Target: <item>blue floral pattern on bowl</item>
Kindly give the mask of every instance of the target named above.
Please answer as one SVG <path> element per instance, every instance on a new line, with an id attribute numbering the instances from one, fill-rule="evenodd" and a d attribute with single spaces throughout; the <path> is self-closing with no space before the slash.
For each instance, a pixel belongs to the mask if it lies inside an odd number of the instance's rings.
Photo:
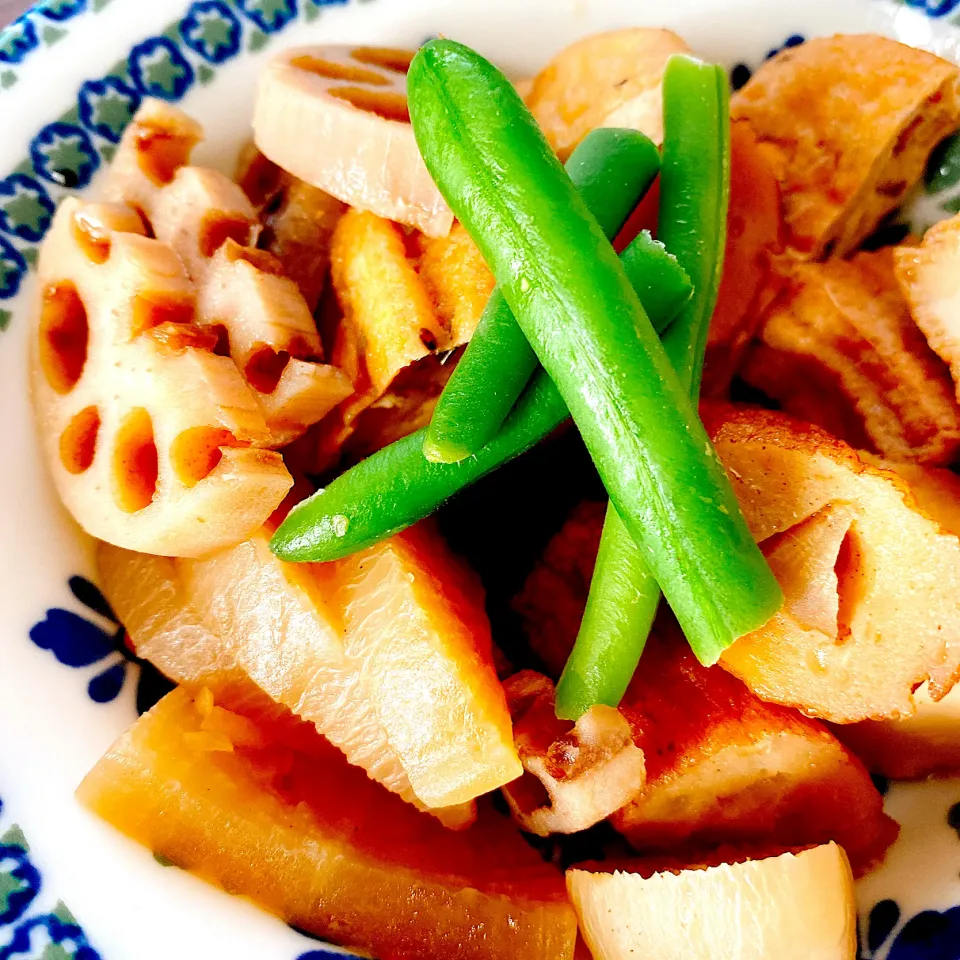
<path id="1" fill-rule="evenodd" d="M 932 18 L 940 18 L 945 17 L 951 14 L 960 7 L 960 0 L 902 0 L 905 6 L 916 8 Z"/>
<path id="2" fill-rule="evenodd" d="M 888 899 L 878 902 L 870 912 L 867 922 L 866 946 L 868 951 L 860 954 L 864 958 L 880 955 L 881 951 L 886 950 L 886 960 L 956 960 L 960 943 L 960 906 L 941 911 L 927 910 L 916 914 L 904 923 L 895 936 L 891 936 L 901 921 L 900 911 L 896 902 Z"/>
<path id="3" fill-rule="evenodd" d="M 238 5 L 241 11 L 246 17 L 263 31 L 269 34 L 281 30 L 297 16 L 298 12 L 296 0 L 238 0 Z"/>
<path id="4" fill-rule="evenodd" d="M 33 6 L 33 13 L 53 21 L 61 22 L 69 20 L 87 9 L 88 0 L 41 0 Z"/>
<path id="5" fill-rule="evenodd" d="M 124 63 L 105 76 L 88 80 L 80 86 L 74 107 L 38 132 L 31 142 L 28 161 L 0 183 L 0 303 L 17 296 L 25 273 L 36 260 L 36 247 L 49 224 L 51 213 L 63 193 L 85 187 L 104 161 L 108 163 L 123 130 L 146 95 L 177 103 L 197 82 L 209 83 L 217 68 L 241 55 L 245 48 L 257 50 L 300 16 L 312 22 L 324 7 L 344 5 L 350 0 L 200 0 L 189 5 L 184 16 L 161 35 L 146 38 L 131 49 Z M 50 0 L 30 11 L 0 33 L 0 91 L 4 85 L 3 63 L 18 63 L 42 42 L 36 25 L 44 20 L 64 22 L 84 12 L 96 12 L 105 0 Z M 0 333 L 9 325 L 10 313 L 0 308 Z"/>
<path id="6" fill-rule="evenodd" d="M 37 31 L 29 17 L 24 16 L 15 21 L 0 36 L 0 63 L 17 64 L 21 63 L 29 53 L 39 46 L 39 37 Z"/>
<path id="7" fill-rule="evenodd" d="M 73 124 L 57 121 L 43 128 L 31 142 L 30 155 L 34 170 L 39 176 L 53 184 L 70 189 L 78 189 L 87 186 L 100 164 L 100 159 L 86 131 L 82 128 Z"/>
<path id="8" fill-rule="evenodd" d="M 143 713 L 174 687 L 153 666 L 137 657 L 127 641 L 127 634 L 101 592 L 92 582 L 82 576 L 73 576 L 69 582 L 71 593 L 87 609 L 84 616 L 62 608 L 47 609 L 44 619 L 35 624 L 30 632 L 30 639 L 39 649 L 50 651 L 61 664 L 76 669 L 97 665 L 100 669 L 88 682 L 87 689 L 90 699 L 97 703 L 109 703 L 119 695 L 129 675 L 134 672 L 137 689 L 136 701 L 138 713 Z M 130 665 L 138 665 L 139 671 L 132 669 Z"/>
<path id="9" fill-rule="evenodd" d="M 56 901 L 48 911 L 42 903 L 43 878 L 39 869 L 32 859 L 27 841 L 18 826 L 6 823 L 4 805 L 0 800 L 0 960 L 101 960 L 100 954 L 92 947 L 80 925 L 62 902 Z"/>
<path id="10" fill-rule="evenodd" d="M 0 235 L 0 300 L 13 298 L 19 291 L 22 280 L 27 270 L 26 258 L 7 240 Z M 5 329 L 6 323 L 0 314 L 0 330 Z"/>
<path id="11" fill-rule="evenodd" d="M 118 143 L 123 131 L 138 109 L 142 98 L 139 92 L 117 77 L 107 77 L 101 80 L 86 81 L 81 87 L 78 98 L 78 108 L 79 120 L 86 129 L 109 143 Z"/>
<path id="12" fill-rule="evenodd" d="M 42 239 L 50 225 L 55 207 L 41 185 L 35 180 L 23 174 L 13 174 L 0 182 L 0 228 L 23 240 L 35 243 Z"/>
<path id="13" fill-rule="evenodd" d="M 192 66 L 175 43 L 167 37 L 153 37 L 134 47 L 128 59 L 130 76 L 139 92 L 144 95 L 171 101 L 180 100 L 194 82 L 194 72 Z"/>
<path id="14" fill-rule="evenodd" d="M 212 64 L 220 64 L 237 55 L 240 50 L 242 30 L 239 20 L 222 0 L 205 0 L 192 6 L 187 16 L 181 21 L 179 30 L 185 44 L 202 58 Z"/>

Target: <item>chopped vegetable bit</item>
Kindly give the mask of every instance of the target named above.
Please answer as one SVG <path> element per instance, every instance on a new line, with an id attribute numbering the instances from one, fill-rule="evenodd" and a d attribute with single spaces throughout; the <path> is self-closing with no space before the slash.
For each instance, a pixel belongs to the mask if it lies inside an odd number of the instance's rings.
<path id="1" fill-rule="evenodd" d="M 539 364 L 537 358 L 518 325 L 500 289 L 494 290 L 479 326 L 438 403 L 425 439 L 424 451 L 429 460 L 456 462 L 476 452 L 493 439 Z M 603 129 L 591 132 L 570 158 L 567 168 L 573 182 L 609 238 L 614 237 L 659 172 L 660 156 L 651 141 L 635 131 Z M 637 268 L 634 273 L 646 283 L 658 272 L 650 268 L 654 258 L 647 247 L 642 270 Z M 667 289 L 684 286 L 672 264 L 665 263 Z"/>
<path id="2" fill-rule="evenodd" d="M 663 338 L 665 352 L 681 382 L 694 399 L 698 395 L 709 322 L 715 304 L 722 271 L 730 176 L 730 153 L 727 82 L 724 70 L 676 55 L 667 62 L 663 83 L 665 135 L 660 190 L 660 233 L 681 265 L 695 280 L 695 287 Z M 557 715 L 574 719 L 596 703 L 617 706 L 636 669 L 659 604 L 660 590 L 640 543 L 622 521 L 612 502 L 608 509 L 590 593 L 578 639 L 557 689 Z M 640 298 L 644 308 L 663 306 L 650 298 L 676 295 L 659 277 Z M 666 255 L 642 232 L 622 254 L 628 265 L 642 248 Z M 715 652 L 691 640 L 694 651 L 706 662 L 712 662 Z M 707 456 L 713 456 L 709 445 L 703 446 Z M 721 513 L 730 507 L 720 504 Z"/>

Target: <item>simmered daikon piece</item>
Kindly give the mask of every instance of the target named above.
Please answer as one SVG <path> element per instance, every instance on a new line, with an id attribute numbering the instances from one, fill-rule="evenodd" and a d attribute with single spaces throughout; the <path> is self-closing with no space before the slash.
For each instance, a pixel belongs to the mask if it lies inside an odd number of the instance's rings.
<path id="1" fill-rule="evenodd" d="M 274 742 L 263 728 L 218 706 L 207 690 L 195 696 L 178 688 L 137 721 L 88 774 L 77 793 L 86 806 L 157 855 L 254 902 L 303 930 L 378 955 L 424 960 L 527 960 L 531 957 L 572 959 L 577 923 L 565 895 L 561 875 L 526 844 L 510 821 L 487 808 L 471 831 L 455 835 L 381 788 L 334 749 L 305 753 Z"/>
<path id="2" fill-rule="evenodd" d="M 287 564 L 271 555 L 264 530 L 236 547 L 197 561 L 171 561 L 100 547 L 99 563 L 104 590 L 129 632 L 138 652 L 177 682 L 219 690 L 239 674 L 316 728 L 373 778 L 412 803 L 431 808 L 456 807 L 519 776 L 523 772 L 514 747 L 509 712 L 493 664 L 489 627 L 479 586 L 430 529 L 416 528 L 339 563 L 322 565 Z M 469 811 L 459 810 L 443 818 L 454 825 L 469 817 Z"/>
<path id="3" fill-rule="evenodd" d="M 833 843 L 806 850 L 712 864 L 656 870 L 643 861 L 622 863 L 621 869 L 604 872 L 573 868 L 567 872 L 567 888 L 594 960 L 633 960 L 637 957 L 676 960 L 851 960 L 857 954 L 856 911 L 853 878 L 843 850 Z"/>

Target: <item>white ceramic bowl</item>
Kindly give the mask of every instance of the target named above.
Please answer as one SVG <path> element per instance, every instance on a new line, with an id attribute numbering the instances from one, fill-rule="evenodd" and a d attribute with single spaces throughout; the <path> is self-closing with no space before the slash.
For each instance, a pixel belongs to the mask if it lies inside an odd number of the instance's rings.
<path id="1" fill-rule="evenodd" d="M 0 35 L 0 387 L 3 413 L 0 483 L 0 730 L 0 958 L 104 960 L 316 960 L 336 954 L 262 912 L 154 859 L 79 808 L 72 793 L 84 774 L 136 715 L 137 694 L 149 698 L 152 676 L 126 660 L 108 611 L 90 581 L 89 546 L 59 507 L 38 454 L 26 390 L 26 333 L 34 280 L 30 269 L 54 204 L 69 190 L 86 190 L 110 157 L 123 125 L 144 93 L 176 100 L 203 122 L 210 134 L 201 161 L 228 166 L 248 129 L 254 78 L 266 55 L 284 44 L 324 41 L 414 45 L 437 32 L 467 41 L 514 72 L 530 71 L 563 45 L 596 30 L 641 23 L 679 30 L 698 53 L 744 71 L 787 42 L 817 34 L 876 31 L 956 58 L 960 49 L 960 0 L 674 0 L 665 4 L 632 0 L 188 0 L 45 0 Z M 891 787 L 886 806 L 904 827 L 884 866 L 860 884 L 863 956 L 901 960 L 943 960 L 960 956 L 960 844 L 949 811 L 960 798 L 960 781 Z M 918 215 L 927 221 L 956 206 L 957 185 L 938 197 L 924 197 Z"/>

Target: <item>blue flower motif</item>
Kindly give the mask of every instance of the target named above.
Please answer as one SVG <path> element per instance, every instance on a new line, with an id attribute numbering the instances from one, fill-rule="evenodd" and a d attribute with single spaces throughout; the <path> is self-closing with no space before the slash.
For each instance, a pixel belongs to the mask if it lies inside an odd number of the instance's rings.
<path id="1" fill-rule="evenodd" d="M 730 73 L 730 84 L 733 91 L 741 89 L 751 78 L 753 70 L 747 63 L 739 62 L 732 67 Z M 769 49 L 764 59 L 770 59 L 783 50 L 799 46 L 805 42 L 805 37 L 800 34 L 791 34 L 780 47 Z"/>
<path id="2" fill-rule="evenodd" d="M 298 15 L 297 0 L 236 0 L 241 12 L 267 34 L 278 32 Z"/>
<path id="3" fill-rule="evenodd" d="M 956 960 L 960 953 L 960 905 L 943 911 L 926 910 L 916 914 L 904 923 L 890 943 L 886 953 L 887 960 Z M 900 923 L 902 913 L 895 900 L 885 899 L 874 905 L 866 920 L 866 956 L 874 957 L 881 953 Z"/>
<path id="4" fill-rule="evenodd" d="M 126 678 L 127 664 L 122 661 L 115 664 L 91 680 L 88 685 L 88 694 L 95 703 L 105 703 L 112 702 L 120 693 Z"/>
<path id="5" fill-rule="evenodd" d="M 783 50 L 793 48 L 802 45 L 805 41 L 805 37 L 800 34 L 793 34 L 786 38 L 786 39 L 780 47 L 774 48 L 767 52 L 765 59 L 769 59 Z"/>
<path id="6" fill-rule="evenodd" d="M 867 919 L 867 945 L 871 954 L 877 951 L 886 941 L 899 922 L 900 918 L 900 909 L 896 902 L 890 899 L 884 899 L 873 906 Z"/>
<path id="7" fill-rule="evenodd" d="M 0 926 L 6 926 L 17 922 L 36 897 L 41 887 L 41 877 L 38 870 L 30 861 L 27 848 L 6 834 L 2 840 L 11 842 L 0 842 L 0 877 L 4 878 L 3 890 L 0 894 Z"/>
<path id="8" fill-rule="evenodd" d="M 108 629 L 87 618 L 60 608 L 47 609 L 45 618 L 30 629 L 30 639 L 38 648 L 52 652 L 60 663 L 73 668 L 80 668 L 106 663 L 105 668 L 88 682 L 88 694 L 95 703 L 110 703 L 120 694 L 128 674 L 128 663 L 137 664 L 141 667 L 137 684 L 137 709 L 140 714 L 149 709 L 174 686 L 152 666 L 136 656 L 127 645 L 125 631 L 100 591 L 91 581 L 76 575 L 69 580 L 70 589 L 78 600 L 110 625 Z"/>
<path id="9" fill-rule="evenodd" d="M 117 648 L 113 633 L 109 633 L 94 623 L 68 610 L 53 608 L 47 610 L 45 618 L 33 626 L 29 633 L 31 641 L 40 649 L 50 651 L 60 663 L 73 668 L 86 667 L 99 662 L 114 653 Z"/>
<path id="10" fill-rule="evenodd" d="M 88 184 L 99 165 L 99 158 L 87 134 L 81 127 L 57 121 L 44 127 L 31 142 L 30 155 L 35 171 L 43 178 L 68 189 L 82 188 Z"/>
<path id="11" fill-rule="evenodd" d="M 153 37 L 134 47 L 128 58 L 128 66 L 131 78 L 140 94 L 172 101 L 180 100 L 194 82 L 194 71 L 175 43 L 166 37 Z"/>
<path id="12" fill-rule="evenodd" d="M 956 960 L 960 943 L 960 907 L 954 907 L 943 912 L 928 910 L 914 915 L 899 931 L 887 955 L 887 960 Z"/>
<path id="13" fill-rule="evenodd" d="M 140 95 L 117 77 L 109 76 L 99 80 L 86 81 L 81 87 L 78 96 L 78 108 L 80 121 L 86 128 L 112 143 L 118 143 L 125 128 L 139 107 L 141 99 Z"/>
<path id="14" fill-rule="evenodd" d="M 35 28 L 29 17 L 25 15 L 19 18 L 0 32 L 0 63 L 17 64 L 23 61 L 26 56 L 39 45 L 39 37 Z"/>
<path id="15" fill-rule="evenodd" d="M 960 6 L 960 0 L 903 0 L 906 6 L 922 10 L 926 15 L 932 18 L 938 18 L 946 16 L 950 14 Z"/>
<path id="16" fill-rule="evenodd" d="M 0 181 L 0 229 L 29 242 L 37 242 L 43 238 L 51 222 L 55 206 L 43 187 L 35 180 L 23 174 L 14 174 Z"/>
<path id="17" fill-rule="evenodd" d="M 219 0 L 202 0 L 191 5 L 186 16 L 181 20 L 179 29 L 185 43 L 200 56 L 211 63 L 220 64 L 233 57 L 240 51 L 242 32 L 240 22 L 226 5 Z"/>
<path id="18" fill-rule="evenodd" d="M 17 295 L 22 281 L 27 271 L 27 264 L 23 257 L 15 247 L 2 237 L 0 237 L 0 300 L 12 298 Z"/>
<path id="19" fill-rule="evenodd" d="M 62 905 L 53 913 L 33 917 L 15 928 L 11 942 L 0 951 L 0 960 L 10 960 L 17 957 L 29 958 L 47 954 L 45 947 L 48 942 L 61 948 L 59 955 L 65 955 L 72 960 L 101 960 L 100 954 L 90 945 L 83 931 Z"/>
<path id="20" fill-rule="evenodd" d="M 61 22 L 71 19 L 86 9 L 88 4 L 88 0 L 41 0 L 33 6 L 33 11 L 50 20 Z"/>

